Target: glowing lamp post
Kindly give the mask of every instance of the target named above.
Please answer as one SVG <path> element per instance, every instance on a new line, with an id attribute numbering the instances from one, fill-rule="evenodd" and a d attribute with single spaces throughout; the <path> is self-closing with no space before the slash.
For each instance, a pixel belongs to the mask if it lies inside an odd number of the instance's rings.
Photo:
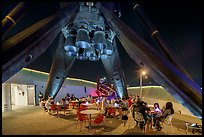
<path id="1" fill-rule="evenodd" d="M 140 98 L 142 98 L 142 76 L 146 74 L 146 72 L 145 71 L 141 69 L 140 72 Z"/>

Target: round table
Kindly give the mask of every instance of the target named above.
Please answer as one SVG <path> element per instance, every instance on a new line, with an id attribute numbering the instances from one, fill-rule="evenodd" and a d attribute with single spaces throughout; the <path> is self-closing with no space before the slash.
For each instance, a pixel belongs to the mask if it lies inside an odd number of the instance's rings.
<path id="1" fill-rule="evenodd" d="M 154 105 L 148 105 L 149 108 L 154 108 Z"/>
<path id="2" fill-rule="evenodd" d="M 79 112 L 82 114 L 89 114 L 90 116 L 89 120 L 90 120 L 88 128 L 91 129 L 92 128 L 91 125 L 91 115 L 93 114 L 97 114 L 102 112 L 99 110 L 83 110 Z"/>
<path id="3" fill-rule="evenodd" d="M 87 107 L 88 108 L 90 108 L 94 106 L 94 104 L 90 103 L 86 104 L 85 102 L 84 104 L 81 104 Z"/>
<path id="4" fill-rule="evenodd" d="M 93 104 L 91 103 L 87 103 L 89 104 L 84 103 L 84 104 L 81 105 L 89 106 L 93 106 Z"/>

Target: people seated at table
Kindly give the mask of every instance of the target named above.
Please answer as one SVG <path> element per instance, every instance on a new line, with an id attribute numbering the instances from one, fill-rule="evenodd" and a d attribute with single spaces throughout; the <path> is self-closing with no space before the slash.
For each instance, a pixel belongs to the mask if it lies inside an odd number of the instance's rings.
<path id="1" fill-rule="evenodd" d="M 160 122 L 160 121 L 164 121 L 167 116 L 174 114 L 174 111 L 172 102 L 167 102 L 166 105 L 165 109 L 161 115 L 156 116 L 153 120 L 154 124 L 153 122 L 153 128 L 154 126 L 156 130 L 161 130 L 162 128 Z"/>

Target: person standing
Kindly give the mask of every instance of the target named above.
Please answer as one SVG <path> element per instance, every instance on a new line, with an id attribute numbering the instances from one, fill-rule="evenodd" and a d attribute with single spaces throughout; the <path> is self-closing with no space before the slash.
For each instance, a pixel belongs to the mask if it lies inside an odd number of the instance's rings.
<path id="1" fill-rule="evenodd" d="M 119 117 L 120 115 L 119 119 L 123 119 L 124 116 L 124 121 L 127 117 L 127 114 L 126 114 L 129 108 L 129 106 L 128 108 L 129 104 L 125 97 L 123 97 L 122 100 L 121 107 L 120 105 L 119 112 Z"/>
<path id="2" fill-rule="evenodd" d="M 39 104 L 41 107 L 41 101 L 43 97 L 43 94 L 40 90 L 38 96 L 39 100 Z"/>
<path id="3" fill-rule="evenodd" d="M 48 99 L 45 104 L 45 108 L 49 111 L 51 110 L 51 106 L 50 108 L 51 102 L 51 96 L 48 96 Z"/>
<path id="4" fill-rule="evenodd" d="M 146 112 L 151 110 L 150 109 L 150 108 L 147 107 L 146 102 L 142 101 L 139 101 L 137 105 L 134 107 L 136 107 L 135 110 L 134 115 L 136 111 L 137 112 L 140 112 L 142 114 L 145 121 L 145 123 L 141 122 L 140 123 L 140 128 L 143 129 L 143 128 L 145 125 L 145 124 L 149 119 L 149 118 Z M 138 121 L 136 121 L 136 126 L 138 123 Z M 135 116 L 134 117 L 135 119 Z"/>
<path id="5" fill-rule="evenodd" d="M 103 99 L 102 106 L 102 110 L 105 110 L 104 116 L 106 116 L 108 111 L 108 107 L 109 105 L 107 97 L 104 97 Z"/>

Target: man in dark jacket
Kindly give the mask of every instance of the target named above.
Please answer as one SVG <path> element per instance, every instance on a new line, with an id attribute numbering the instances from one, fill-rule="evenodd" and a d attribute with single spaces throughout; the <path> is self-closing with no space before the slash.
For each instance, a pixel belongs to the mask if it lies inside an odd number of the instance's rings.
<path id="1" fill-rule="evenodd" d="M 146 110 L 147 111 L 151 111 L 149 110 L 151 109 L 146 106 L 144 101 L 140 101 L 140 103 L 139 101 L 135 109 L 136 112 L 140 112 L 143 116 L 145 120 L 145 124 L 147 120 Z M 144 125 L 143 126 L 143 122 L 140 123 L 140 128 L 142 129 Z M 136 122 L 138 123 L 137 120 Z M 134 114 L 135 114 L 135 113 L 134 112 Z"/>

